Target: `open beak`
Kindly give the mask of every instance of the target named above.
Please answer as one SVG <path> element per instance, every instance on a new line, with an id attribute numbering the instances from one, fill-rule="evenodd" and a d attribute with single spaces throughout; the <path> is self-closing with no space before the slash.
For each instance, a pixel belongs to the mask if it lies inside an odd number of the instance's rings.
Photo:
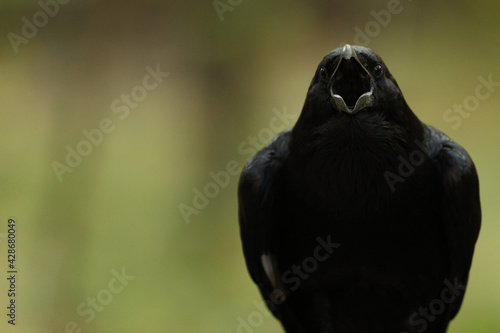
<path id="1" fill-rule="evenodd" d="M 363 109 L 373 104 L 373 84 L 370 74 L 360 61 L 354 49 L 347 43 L 342 50 L 339 61 L 331 79 L 330 88 L 331 101 L 334 107 L 339 110 L 350 114 L 354 114 Z"/>

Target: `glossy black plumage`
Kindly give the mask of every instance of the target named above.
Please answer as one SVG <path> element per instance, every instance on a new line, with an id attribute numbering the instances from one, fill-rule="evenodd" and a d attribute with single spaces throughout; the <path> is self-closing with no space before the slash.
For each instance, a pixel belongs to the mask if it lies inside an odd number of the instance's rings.
<path id="1" fill-rule="evenodd" d="M 481 219 L 478 178 L 474 165 L 466 151 L 438 130 L 420 122 L 406 103 L 396 82 L 379 56 L 367 48 L 346 45 L 331 52 L 322 60 L 309 88 L 302 112 L 294 128 L 280 134 L 252 158 L 243 170 L 238 188 L 240 230 L 247 267 L 272 312 L 281 322 L 286 332 L 382 333 L 445 332 L 449 322 L 456 314 L 461 306 Z"/>

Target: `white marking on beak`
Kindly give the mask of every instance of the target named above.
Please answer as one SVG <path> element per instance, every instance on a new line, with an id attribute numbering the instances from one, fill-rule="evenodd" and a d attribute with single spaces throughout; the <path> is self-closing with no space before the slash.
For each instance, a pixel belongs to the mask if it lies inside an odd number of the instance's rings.
<path id="1" fill-rule="evenodd" d="M 342 52 L 342 58 L 346 59 L 350 59 L 353 55 L 354 51 L 351 46 L 352 45 L 347 44 L 343 47 Z"/>
<path id="2" fill-rule="evenodd" d="M 369 107 L 373 105 L 373 94 L 371 90 L 362 94 L 357 100 L 355 105 L 352 109 L 348 107 L 343 98 L 343 97 L 337 94 L 331 94 L 332 98 L 335 104 L 338 109 L 345 112 L 349 114 L 354 114 L 361 110 L 361 109 Z"/>

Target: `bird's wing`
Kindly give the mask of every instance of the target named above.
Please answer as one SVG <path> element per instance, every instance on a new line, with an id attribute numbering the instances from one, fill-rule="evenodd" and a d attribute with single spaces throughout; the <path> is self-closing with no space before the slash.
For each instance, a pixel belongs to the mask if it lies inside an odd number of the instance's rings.
<path id="1" fill-rule="evenodd" d="M 267 146 L 256 154 L 246 165 L 241 174 L 238 188 L 239 206 L 239 216 L 240 230 L 247 267 L 252 278 L 259 287 L 264 298 L 268 300 L 272 291 L 276 289 L 281 290 L 281 277 L 273 250 L 273 240 L 276 235 L 275 229 L 280 212 L 279 206 L 282 199 L 282 190 L 281 180 L 283 165 L 289 150 L 290 130 L 280 134 Z M 281 297 L 285 295 L 277 294 L 273 296 Z"/>
<path id="2" fill-rule="evenodd" d="M 481 212 L 479 194 L 479 185 L 478 176 L 474 165 L 468 153 L 459 145 L 451 140 L 438 130 L 428 125 L 427 130 L 427 140 L 428 146 L 431 151 L 431 156 L 436 164 L 440 174 L 444 226 L 449 250 L 450 270 L 448 278 L 451 279 L 450 283 L 466 287 L 475 245 L 479 233 L 481 222 Z M 451 305 L 451 319 L 456 315 L 462 303 L 465 289 Z"/>

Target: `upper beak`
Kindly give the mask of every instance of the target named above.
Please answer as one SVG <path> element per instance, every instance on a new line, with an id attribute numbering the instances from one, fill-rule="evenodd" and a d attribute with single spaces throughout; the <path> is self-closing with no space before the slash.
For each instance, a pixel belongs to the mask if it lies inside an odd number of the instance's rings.
<path id="1" fill-rule="evenodd" d="M 363 65 L 359 59 L 354 48 L 350 45 L 346 43 L 341 52 L 340 59 L 332 75 L 330 85 L 330 93 L 334 107 L 349 114 L 354 114 L 360 110 L 373 105 L 373 84 L 371 76 L 369 72 Z"/>

